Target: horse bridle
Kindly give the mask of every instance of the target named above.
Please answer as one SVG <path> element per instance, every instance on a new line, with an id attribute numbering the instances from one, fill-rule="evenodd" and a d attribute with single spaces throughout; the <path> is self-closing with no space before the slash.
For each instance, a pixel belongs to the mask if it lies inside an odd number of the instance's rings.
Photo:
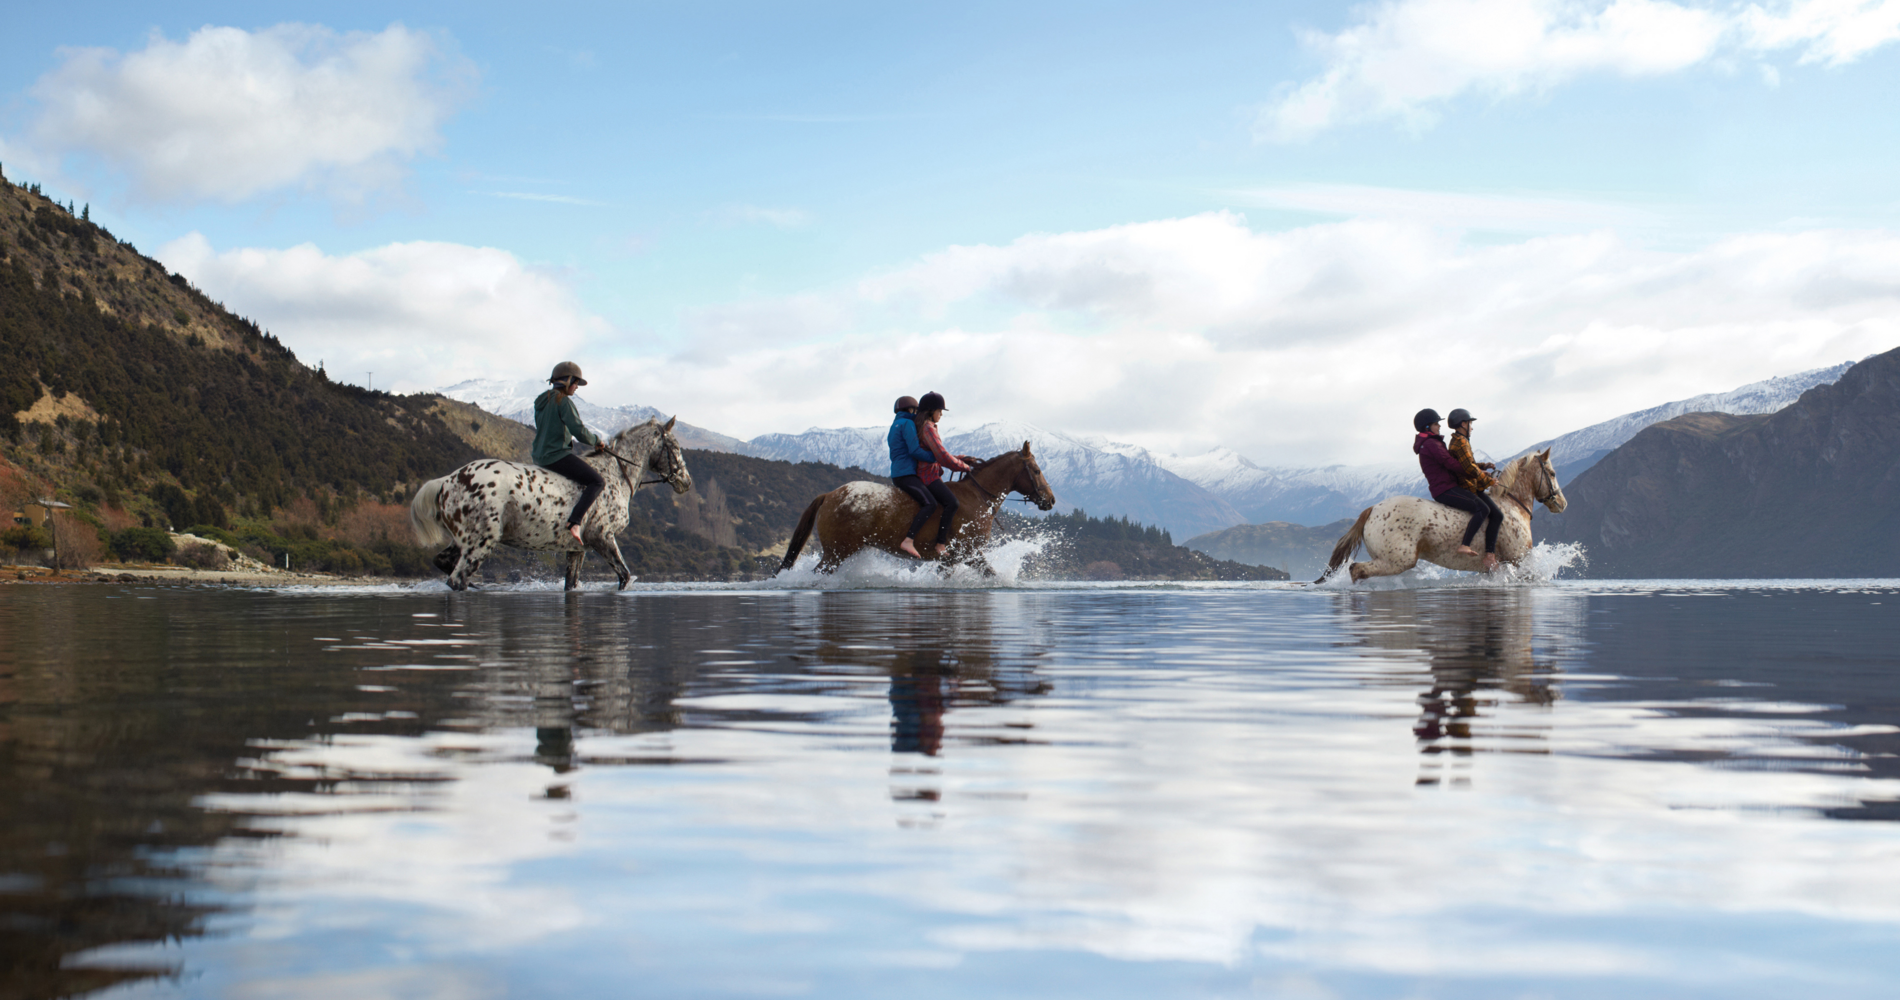
<path id="1" fill-rule="evenodd" d="M 1552 478 L 1551 483 L 1551 490 L 1543 496 L 1535 498 L 1535 503 L 1548 505 L 1549 500 L 1558 495 L 1560 488 Z M 1527 515 L 1527 519 L 1534 518 L 1531 506 L 1526 504 L 1512 493 L 1507 492 L 1505 495 L 1520 507 Z M 1538 473 L 1543 474 L 1541 466 Z"/>
<path id="2" fill-rule="evenodd" d="M 988 498 L 993 501 L 1001 500 L 1006 501 L 1031 503 L 1036 502 L 1028 497 L 1011 497 L 1006 495 L 1010 490 L 1006 490 L 1004 494 L 994 493 L 974 478 L 975 467 L 963 474 L 963 481 L 967 481 L 973 485 Z"/>
<path id="3" fill-rule="evenodd" d="M 624 466 L 634 468 L 638 470 L 644 470 L 644 464 L 634 462 L 621 456 L 616 452 L 602 444 L 600 450 L 618 461 Z M 642 481 L 636 485 L 650 485 L 668 483 L 667 479 L 663 477 L 655 479 Z"/>

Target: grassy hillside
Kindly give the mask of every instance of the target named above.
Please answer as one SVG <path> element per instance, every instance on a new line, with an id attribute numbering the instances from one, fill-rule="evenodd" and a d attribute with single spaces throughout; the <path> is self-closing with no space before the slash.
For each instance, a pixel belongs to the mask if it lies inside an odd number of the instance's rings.
<path id="1" fill-rule="evenodd" d="M 417 483 L 480 454 L 432 411 L 436 397 L 399 397 L 330 382 L 257 324 L 235 316 L 110 233 L 32 189 L 5 182 L 0 188 L 0 507 L 10 512 L 31 497 L 50 494 L 79 507 L 69 519 L 78 556 L 110 554 L 115 533 L 131 527 L 184 528 L 202 524 L 234 531 L 273 559 L 300 547 L 314 568 L 389 570 L 414 563 L 414 553 L 372 555 L 368 545 L 407 546 L 407 533 L 392 514 Z"/>

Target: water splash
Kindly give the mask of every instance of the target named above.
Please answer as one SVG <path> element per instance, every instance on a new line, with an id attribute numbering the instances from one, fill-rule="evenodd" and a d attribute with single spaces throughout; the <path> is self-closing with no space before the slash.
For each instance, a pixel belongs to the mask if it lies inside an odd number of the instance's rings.
<path id="1" fill-rule="evenodd" d="M 1316 585 L 1319 589 L 1372 591 L 1459 587 L 1537 586 L 1551 583 L 1566 569 L 1579 569 L 1588 563 L 1585 548 L 1579 543 L 1544 543 L 1540 542 L 1517 564 L 1504 566 L 1498 573 L 1490 574 L 1453 570 L 1423 561 L 1412 569 L 1395 576 L 1372 578 L 1355 584 L 1350 580 L 1348 563 L 1329 573 Z"/>
<path id="2" fill-rule="evenodd" d="M 807 551 L 792 568 L 781 572 L 770 580 L 748 585 L 762 589 L 825 590 L 880 589 L 983 589 L 1014 588 L 1022 585 L 1025 568 L 1030 559 L 1044 552 L 1052 541 L 1044 537 L 1022 537 L 994 543 L 981 551 L 994 573 L 992 577 L 971 566 L 922 562 L 869 549 L 849 558 L 832 573 L 820 572 L 818 553 Z"/>

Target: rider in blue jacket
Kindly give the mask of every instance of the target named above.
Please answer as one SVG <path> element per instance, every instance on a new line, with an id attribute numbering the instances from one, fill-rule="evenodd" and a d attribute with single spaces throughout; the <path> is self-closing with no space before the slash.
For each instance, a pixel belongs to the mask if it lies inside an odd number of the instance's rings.
<path id="1" fill-rule="evenodd" d="M 935 454 L 924 448 L 920 442 L 915 421 L 919 401 L 909 396 L 902 396 L 894 404 L 895 417 L 886 438 L 891 458 L 891 476 L 893 484 L 919 503 L 920 509 L 914 517 L 907 534 L 899 546 L 900 551 L 914 558 L 923 558 L 915 544 L 915 537 L 924 523 L 938 507 L 918 473 L 918 462 L 935 462 Z"/>

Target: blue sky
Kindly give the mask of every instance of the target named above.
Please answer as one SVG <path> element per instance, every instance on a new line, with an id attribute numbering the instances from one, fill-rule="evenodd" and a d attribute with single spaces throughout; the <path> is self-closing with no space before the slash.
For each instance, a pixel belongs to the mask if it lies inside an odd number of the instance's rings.
<path id="1" fill-rule="evenodd" d="M 1016 419 L 1186 453 L 1227 445 L 1267 465 L 1377 461 L 1402 448 L 1413 409 L 1471 407 L 1500 451 L 1640 407 L 1900 345 L 1900 124 L 1888 109 L 1900 83 L 1900 3 L 1806 0 L 1770 4 L 1397 0 L 1374 5 L 964 5 L 955 10 L 859 5 L 486 6 L 95 5 L 15 14 L 0 44 L 0 161 L 13 181 L 39 181 L 346 379 L 411 390 L 473 377 L 531 377 L 568 356 L 588 367 L 596 401 L 652 403 L 729 434 L 880 423 L 893 396 L 935 387 L 952 399 L 952 425 Z"/>

